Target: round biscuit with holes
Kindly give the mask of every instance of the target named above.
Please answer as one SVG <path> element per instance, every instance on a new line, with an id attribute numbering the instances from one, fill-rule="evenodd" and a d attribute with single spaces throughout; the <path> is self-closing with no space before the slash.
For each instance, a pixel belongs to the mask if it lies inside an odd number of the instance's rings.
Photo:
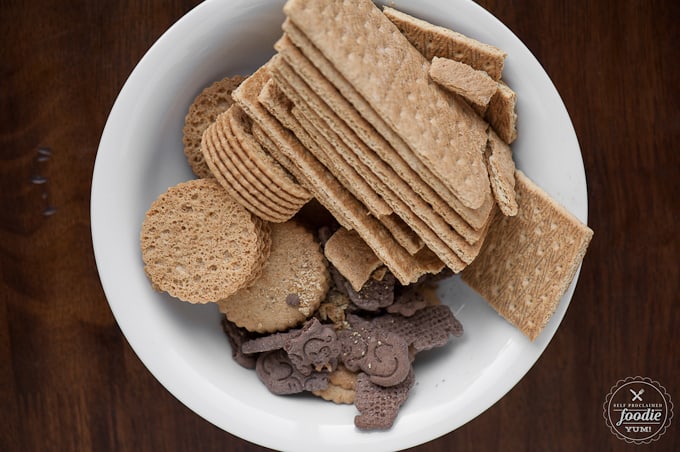
<path id="1" fill-rule="evenodd" d="M 229 296 L 254 281 L 261 273 L 270 253 L 271 239 L 269 224 L 252 214 L 231 198 L 221 185 L 213 178 L 191 180 L 171 187 L 154 201 L 145 216 L 140 236 L 140 243 L 145 272 L 155 290 L 167 293 L 186 302 L 195 303 L 214 302 Z"/>

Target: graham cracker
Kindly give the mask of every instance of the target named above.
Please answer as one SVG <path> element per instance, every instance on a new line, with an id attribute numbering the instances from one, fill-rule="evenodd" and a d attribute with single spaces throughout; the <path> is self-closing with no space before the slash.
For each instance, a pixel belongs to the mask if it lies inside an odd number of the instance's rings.
<path id="1" fill-rule="evenodd" d="M 498 83 L 494 80 L 484 71 L 477 70 L 466 64 L 453 60 L 445 58 L 435 57 L 432 61 L 429 72 L 430 77 L 437 83 L 449 91 L 453 93 L 461 96 L 475 107 L 476 111 L 485 111 L 488 104 L 491 98 L 496 92 L 498 88 Z"/>
<path id="2" fill-rule="evenodd" d="M 518 328 L 532 340 L 536 339 L 554 312 L 572 280 L 585 254 L 588 245 L 594 232 L 565 209 L 520 171 L 515 172 L 517 199 L 519 207 L 517 215 L 513 217 L 498 215 L 490 228 L 485 244 L 476 260 L 462 272 L 462 279 L 483 297 L 507 320 Z"/>
<path id="3" fill-rule="evenodd" d="M 396 242 L 380 222 L 369 214 L 365 207 L 340 185 L 334 177 L 315 159 L 304 148 L 290 131 L 286 130 L 276 118 L 259 102 L 258 97 L 269 76 L 267 68 L 263 67 L 243 83 L 239 87 L 233 94 L 234 99 L 262 129 L 254 129 L 254 133 L 264 132 L 272 145 L 277 147 L 279 152 L 287 156 L 287 164 L 297 169 L 291 172 L 336 219 L 345 228 L 355 230 L 402 284 L 408 284 L 415 281 L 422 275 L 428 273 L 435 273 L 441 269 L 442 263 L 422 250 L 416 256 L 412 256 Z"/>
<path id="4" fill-rule="evenodd" d="M 493 193 L 502 213 L 507 216 L 513 216 L 517 214 L 518 208 L 515 191 L 515 165 L 510 147 L 507 143 L 503 142 L 493 130 L 489 130 L 489 140 L 487 144 L 487 164 Z"/>
<path id="5" fill-rule="evenodd" d="M 471 229 L 479 230 L 487 221 L 494 202 L 490 189 L 481 208 L 471 209 L 466 207 L 441 184 L 437 180 L 425 167 L 420 167 L 421 173 L 428 177 L 422 178 L 401 155 L 409 153 L 408 147 L 397 137 L 392 135 L 392 141 L 398 144 L 399 151 L 374 129 L 371 124 L 383 121 L 375 113 L 371 113 L 370 106 L 366 105 L 363 113 L 369 115 L 365 120 L 346 98 L 351 97 L 354 103 L 365 102 L 325 58 L 290 21 L 285 21 L 283 27 L 287 34 L 276 43 L 275 47 L 290 66 L 313 90 L 348 127 L 343 128 L 333 125 L 338 131 L 351 130 L 346 136 L 357 136 L 354 140 L 365 144 L 362 148 L 369 149 L 379 156 L 385 163 L 381 167 L 389 166 L 420 196 L 433 207 L 435 211 L 472 243 L 476 241 L 473 231 L 466 235 L 464 223 L 468 223 Z M 407 156 L 411 161 L 417 163 L 417 159 Z"/>
<path id="6" fill-rule="evenodd" d="M 381 134 L 385 135 L 384 124 L 407 144 L 417 161 L 409 162 L 415 166 L 423 165 L 466 206 L 474 209 L 479 208 L 490 191 L 488 177 L 482 156 L 486 142 L 486 123 L 465 103 L 445 94 L 428 76 L 429 63 L 370 0 L 350 0 L 342 2 L 330 2 L 319 0 L 289 0 L 283 8 L 288 17 L 326 57 L 378 115 L 384 121 L 373 124 Z M 363 104 L 354 105 L 363 114 Z"/>
<path id="7" fill-rule="evenodd" d="M 306 124 L 300 121 L 306 129 L 315 129 L 322 135 L 330 138 L 337 149 L 337 153 L 345 157 L 355 157 L 352 161 L 352 166 L 358 170 L 359 174 L 378 192 L 413 231 L 420 236 L 430 249 L 455 272 L 459 272 L 469 262 L 475 257 L 481 246 L 481 241 L 478 236 L 475 246 L 470 245 L 455 231 L 433 212 L 427 204 L 421 201 L 419 205 L 419 216 L 412 210 L 394 193 L 390 187 L 403 181 L 396 175 L 386 183 L 382 183 L 369 167 L 356 157 L 353 151 L 332 132 L 325 121 L 315 113 L 324 109 L 314 108 L 306 104 L 299 92 L 306 91 L 306 98 L 310 98 L 311 91 L 299 77 L 294 81 L 296 87 L 288 86 L 287 79 L 281 80 L 280 87 L 296 104 L 296 108 L 301 108 L 309 118 Z M 420 216 L 435 220 L 438 228 L 435 232 L 421 220 Z M 272 65 L 272 74 L 276 78 L 279 73 L 279 66 L 285 66 L 285 62 L 277 60 Z"/>
<path id="8" fill-rule="evenodd" d="M 493 46 L 486 44 L 444 27 L 434 25 L 424 20 L 416 18 L 390 7 L 384 7 L 383 12 L 388 19 L 397 26 L 400 31 L 413 46 L 429 61 L 436 57 L 442 57 L 462 62 L 476 69 L 485 71 L 490 77 L 496 81 L 500 80 L 504 66 L 505 52 Z"/>
<path id="9" fill-rule="evenodd" d="M 383 265 L 381 261 L 355 231 L 350 231 L 341 227 L 330 237 L 324 246 L 324 254 L 328 260 L 350 283 L 354 289 L 358 292 L 369 279 L 374 271 Z"/>
<path id="10" fill-rule="evenodd" d="M 491 99 L 485 113 L 485 118 L 501 139 L 510 145 L 517 137 L 517 114 L 516 110 L 517 102 L 517 97 L 515 92 L 507 85 L 502 81 L 498 83 L 498 89 Z"/>
<path id="11" fill-rule="evenodd" d="M 407 250 L 411 254 L 415 254 L 423 247 L 423 243 L 420 239 L 407 224 L 402 221 L 400 217 L 395 214 L 387 202 L 386 204 L 390 209 L 391 214 L 377 216 L 364 200 L 365 194 L 359 193 L 356 197 L 366 205 L 369 209 L 390 232 L 397 242 Z M 326 150 L 327 155 L 336 162 L 341 160 L 344 161 L 345 154 L 341 154 L 309 120 L 305 114 L 295 107 L 292 107 L 291 113 L 317 146 Z M 385 202 L 381 196 L 373 190 L 373 189 L 359 174 L 355 172 L 355 177 L 360 178 L 362 183 L 367 185 L 378 198 Z M 347 180 L 345 177 L 336 175 L 339 181 L 348 187 L 343 180 Z M 347 182 L 351 184 L 352 180 Z M 306 147 L 311 150 L 309 146 Z"/>
<path id="12" fill-rule="evenodd" d="M 392 210 L 385 202 L 347 163 L 327 142 L 322 141 L 322 137 L 318 136 L 314 131 L 303 127 L 300 134 L 296 134 L 302 143 L 342 184 L 346 188 L 358 199 L 362 202 L 375 217 L 380 218 L 392 214 Z M 268 97 L 276 97 L 284 95 L 271 79 L 263 88 L 262 95 Z M 299 121 L 293 108 L 290 113 Z M 274 60 L 271 64 L 273 67 Z"/>
<path id="13" fill-rule="evenodd" d="M 278 195 L 295 204 L 308 201 L 312 198 L 307 190 L 300 186 L 288 172 L 271 156 L 266 152 L 252 135 L 252 121 L 238 105 L 232 105 L 233 112 L 230 117 L 230 124 L 232 131 L 241 145 L 241 149 L 244 153 L 243 158 L 248 168 L 265 183 L 271 183 L 276 189 Z"/>

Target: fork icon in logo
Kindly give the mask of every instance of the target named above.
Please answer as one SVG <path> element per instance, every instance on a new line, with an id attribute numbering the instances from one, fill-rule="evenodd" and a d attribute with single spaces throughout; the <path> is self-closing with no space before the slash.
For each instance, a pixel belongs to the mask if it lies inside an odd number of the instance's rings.
<path id="1" fill-rule="evenodd" d="M 642 401 L 641 395 L 644 393 L 644 388 L 641 388 L 639 392 L 635 392 L 633 389 L 629 389 L 630 391 L 633 395 L 632 402 L 634 402 L 637 400 Z"/>

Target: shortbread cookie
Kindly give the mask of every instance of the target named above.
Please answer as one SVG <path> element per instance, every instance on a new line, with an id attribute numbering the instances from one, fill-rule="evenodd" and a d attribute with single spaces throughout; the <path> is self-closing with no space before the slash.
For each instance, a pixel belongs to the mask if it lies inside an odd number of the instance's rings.
<path id="1" fill-rule="evenodd" d="M 285 156 L 290 171 L 345 228 L 356 230 L 376 254 L 390 269 L 403 285 L 416 281 L 422 274 L 439 272 L 443 265 L 429 250 L 422 250 L 413 256 L 391 239 L 389 232 L 348 192 L 336 180 L 318 161 L 311 156 L 290 131 L 286 130 L 281 124 L 260 102 L 259 95 L 268 79 L 268 69 L 264 67 L 256 72 L 234 92 L 234 98 L 244 109 L 255 122 L 259 122 L 261 129 L 267 136 L 260 143 L 269 143 Z M 268 107 L 277 109 L 277 101 L 273 100 Z"/>
<path id="2" fill-rule="evenodd" d="M 496 92 L 498 88 L 498 83 L 494 80 L 485 72 L 480 70 L 476 70 L 467 64 L 445 58 L 435 57 L 432 61 L 429 71 L 430 77 L 437 83 L 449 91 L 462 97 L 474 106 L 479 108 L 484 112 L 491 98 Z"/>
<path id="3" fill-rule="evenodd" d="M 513 217 L 498 215 L 491 227 L 487 240 L 479 256 L 463 273 L 462 279 L 478 293 L 507 320 L 519 329 L 532 340 L 536 339 L 554 312 L 580 265 L 593 234 L 592 230 L 566 210 L 518 169 L 515 174 L 518 209 L 517 215 Z"/>
<path id="4" fill-rule="evenodd" d="M 510 147 L 507 143 L 503 142 L 493 130 L 489 130 L 489 140 L 487 144 L 487 162 L 492 191 L 499 207 L 502 213 L 507 216 L 512 216 L 516 215 L 518 209 L 515 191 L 515 165 Z"/>
<path id="5" fill-rule="evenodd" d="M 234 103 L 230 93 L 246 78 L 240 75 L 235 75 L 215 82 L 206 88 L 198 95 L 190 106 L 186 116 L 183 131 L 184 152 L 194 174 L 199 177 L 212 177 L 212 173 L 205 162 L 201 147 L 201 138 L 208 126 L 213 123 L 218 115 L 228 109 Z"/>
<path id="6" fill-rule="evenodd" d="M 330 285 L 327 263 L 318 243 L 310 232 L 293 221 L 271 225 L 271 234 L 272 242 L 270 255 L 260 277 L 249 286 L 229 296 L 218 301 L 220 311 L 224 313 L 230 321 L 248 330 L 261 333 L 281 331 L 297 326 L 312 315 L 324 298 Z M 293 293 L 298 299 L 297 306 L 291 306 L 286 300 Z"/>
<path id="7" fill-rule="evenodd" d="M 515 92 L 506 84 L 500 81 L 498 85 L 498 90 L 491 99 L 485 114 L 485 118 L 489 123 L 501 139 L 510 145 L 517 137 L 517 97 Z"/>
<path id="8" fill-rule="evenodd" d="M 374 4 L 369 0 L 334 2 L 302 0 L 289 0 L 283 8 L 288 17 L 326 57 L 366 101 L 384 122 L 373 125 L 384 136 L 388 128 L 405 142 L 415 157 L 414 166 L 423 165 L 467 207 L 479 208 L 490 191 L 487 172 L 481 156 L 486 142 L 486 125 L 470 107 L 443 93 L 428 75 L 429 64 Z M 399 58 L 392 52 L 385 52 L 380 49 L 399 49 Z M 363 114 L 362 105 L 353 105 Z"/>
<path id="9" fill-rule="evenodd" d="M 313 391 L 313 394 L 318 396 L 326 400 L 339 404 L 353 404 L 355 399 L 356 389 L 357 373 L 349 371 L 340 363 L 337 368 L 328 374 L 328 386 L 325 390 Z"/>
<path id="10" fill-rule="evenodd" d="M 145 272 L 156 290 L 165 292 L 184 301 L 195 303 L 213 302 L 231 295 L 252 282 L 260 273 L 269 255 L 271 239 L 269 226 L 233 200 L 214 178 L 190 180 L 170 188 L 153 202 L 143 222 L 140 240 Z"/>
<path id="11" fill-rule="evenodd" d="M 501 78 L 506 54 L 501 50 L 493 46 L 478 41 L 444 27 L 436 26 L 421 19 L 416 18 L 389 7 L 384 7 L 383 12 L 388 19 L 393 22 L 410 43 L 422 53 L 426 59 L 431 60 L 435 57 L 442 57 L 462 62 L 476 69 L 485 71 L 493 79 L 497 81 Z"/>
<path id="12" fill-rule="evenodd" d="M 325 389 L 312 391 L 313 394 L 324 399 L 324 400 L 331 401 L 337 404 L 353 404 L 355 400 L 356 392 L 354 389 L 347 389 L 329 382 L 327 387 Z"/>

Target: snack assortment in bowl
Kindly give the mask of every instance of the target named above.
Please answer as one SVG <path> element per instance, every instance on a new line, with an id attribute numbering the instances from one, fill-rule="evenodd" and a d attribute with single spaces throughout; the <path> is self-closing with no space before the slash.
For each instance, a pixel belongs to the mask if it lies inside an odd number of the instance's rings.
<path id="1" fill-rule="evenodd" d="M 275 43 L 276 54 L 249 76 L 230 74 L 205 89 L 190 107 L 185 126 L 185 152 L 197 179 L 172 187 L 155 201 L 143 221 L 141 244 L 145 270 L 154 288 L 191 303 L 217 302 L 235 361 L 253 371 L 274 395 L 308 392 L 339 404 L 353 403 L 358 411 L 354 423 L 361 430 L 391 428 L 418 377 L 413 365 L 419 352 L 448 345 L 463 334 L 463 327 L 448 305 L 439 303 L 431 289 L 438 279 L 457 273 L 500 314 L 533 341 L 543 330 L 575 275 L 593 232 L 515 167 L 511 145 L 517 138 L 517 96 L 503 79 L 504 51 L 387 7 L 382 10 L 368 0 L 337 2 L 290 0 L 284 6 L 283 36 Z M 304 224 L 302 207 L 313 199 L 329 212 L 334 220 L 314 229 Z"/>
<path id="2" fill-rule="evenodd" d="M 587 238 L 587 187 L 578 141 L 560 96 L 538 61 L 508 28 L 472 0 L 413 0 L 362 2 L 305 2 L 315 13 L 305 14 L 296 2 L 261 0 L 206 0 L 168 29 L 140 60 L 119 94 L 102 135 L 92 180 L 91 226 L 97 267 L 108 302 L 124 337 L 146 367 L 170 393 L 205 420 L 237 436 L 276 450 L 396 450 L 424 443 L 464 425 L 502 398 L 540 357 L 560 325 L 571 300 Z M 371 378 L 374 362 L 342 357 L 346 331 L 362 333 L 403 318 L 415 323 L 437 317 L 431 350 L 411 340 L 409 329 L 389 330 L 391 350 L 357 338 L 356 350 L 390 355 L 400 365 Z M 140 234 L 151 206 L 179 190 L 187 195 L 202 185 L 239 213 L 227 229 L 251 231 L 225 234 L 229 216 L 198 201 L 182 202 L 154 220 L 184 219 L 142 240 Z M 228 309 L 243 326 L 226 319 L 219 302 L 262 286 L 277 285 L 278 331 L 252 316 L 251 331 L 243 327 L 248 310 L 234 302 Z M 301 232 L 290 265 L 305 265 L 304 250 L 314 248 L 307 274 L 296 282 L 279 262 L 266 279 L 266 267 L 276 256 L 275 238 L 279 227 Z M 276 396 L 269 389 L 287 359 L 302 377 L 291 388 L 308 386 L 302 394 Z M 344 53 L 334 53 L 312 20 L 352 29 L 351 41 L 342 43 Z M 312 334 L 336 345 L 312 348 L 318 359 L 304 359 L 300 346 Z M 338 7 L 356 8 L 371 20 L 347 25 Z M 452 142 L 475 150 L 448 153 Z M 213 286 L 210 281 L 229 275 L 232 283 Z M 348 34 L 328 29 L 338 44 Z M 408 344 L 409 373 L 404 370 L 404 343 Z M 306 293 L 296 292 L 303 282 L 311 285 Z M 459 160 L 458 176 L 447 177 Z M 489 99 L 489 79 L 497 85 Z M 370 420 L 379 411 L 385 421 Z M 368 435 L 363 429 L 381 429 Z"/>

